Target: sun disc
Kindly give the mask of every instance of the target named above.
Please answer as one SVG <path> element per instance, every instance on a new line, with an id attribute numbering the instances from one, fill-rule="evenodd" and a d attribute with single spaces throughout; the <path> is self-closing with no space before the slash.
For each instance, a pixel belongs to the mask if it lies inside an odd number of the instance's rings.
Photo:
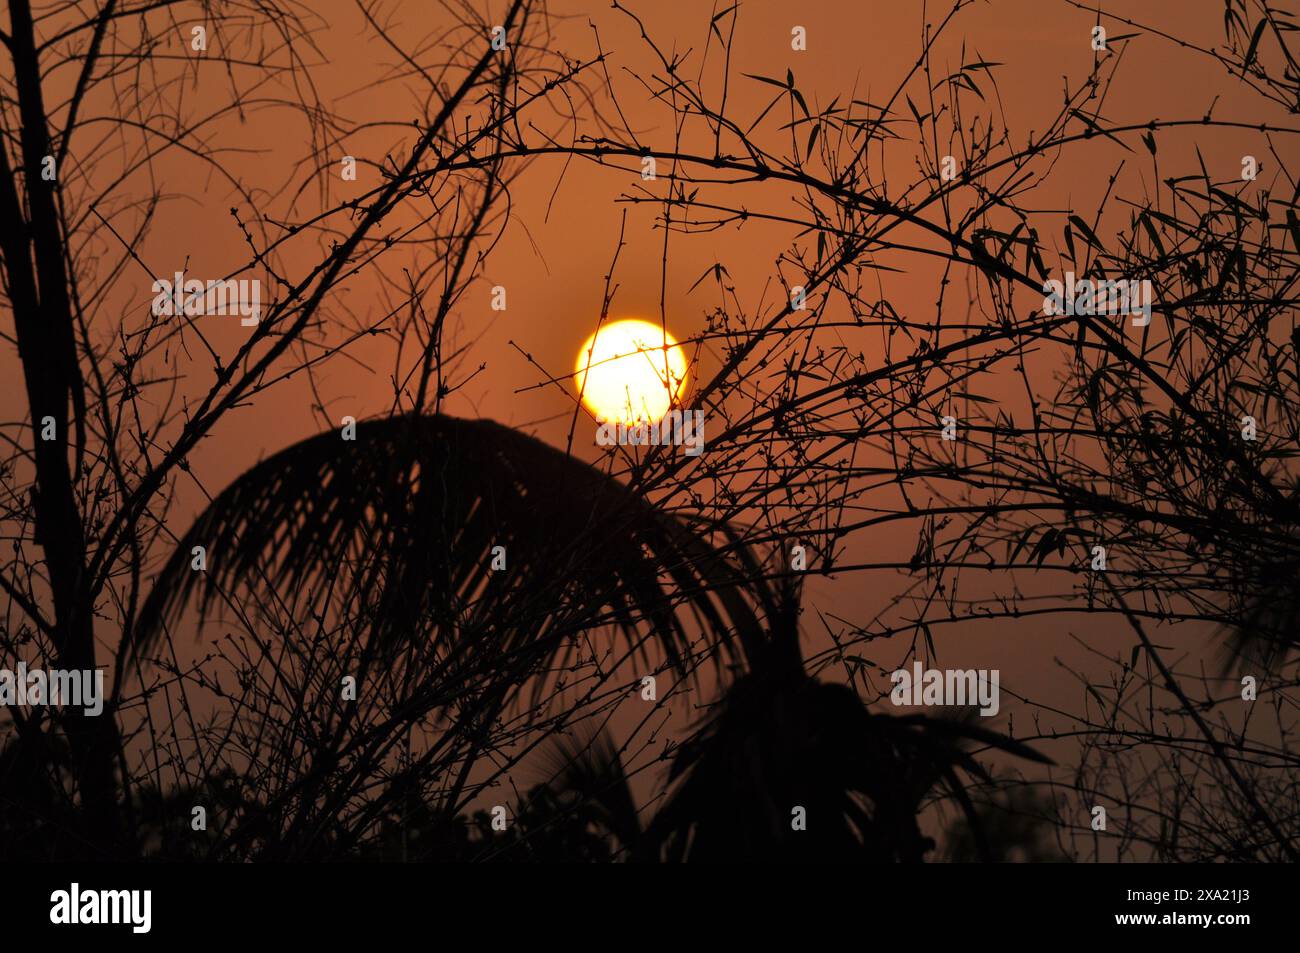
<path id="1" fill-rule="evenodd" d="M 582 345 L 575 364 L 575 383 L 585 405 L 597 419 L 619 423 L 658 422 L 683 394 L 687 377 L 687 362 L 684 350 L 660 325 L 643 320 L 629 319 L 603 325 Z"/>

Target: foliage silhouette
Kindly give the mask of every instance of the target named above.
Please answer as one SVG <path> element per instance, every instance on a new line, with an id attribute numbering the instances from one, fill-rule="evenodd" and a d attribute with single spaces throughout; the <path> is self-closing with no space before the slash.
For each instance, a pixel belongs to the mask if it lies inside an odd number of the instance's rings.
<path id="1" fill-rule="evenodd" d="M 787 586 L 770 632 L 769 651 L 729 689 L 702 729 L 680 748 L 669 776 L 679 785 L 651 825 L 650 839 L 663 843 L 668 859 L 710 861 L 742 860 L 920 862 L 935 843 L 921 833 L 918 817 L 927 799 L 940 786 L 959 803 L 976 831 L 979 822 L 958 772 L 989 782 L 988 773 L 965 747 L 975 742 L 1042 764 L 1051 760 L 1025 745 L 976 724 L 977 712 L 967 707 L 954 717 L 873 713 L 849 686 L 824 683 L 806 673 L 799 646 L 797 589 Z M 796 832 L 791 822 L 794 805 L 806 810 L 806 829 Z"/>
<path id="2" fill-rule="evenodd" d="M 219 593 L 311 590 L 343 567 L 364 566 L 360 588 L 374 593 L 377 651 L 387 654 L 399 640 L 446 642 L 444 704 L 465 688 L 467 670 L 517 687 L 537 666 L 513 664 L 522 657 L 537 662 L 561 652 L 581 630 L 612 620 L 633 638 L 645 620 L 665 655 L 681 670 L 691 642 L 673 602 L 682 597 L 704 628 L 709 651 L 726 650 L 745 666 L 696 735 L 677 750 L 670 775 L 672 796 L 643 831 L 617 750 L 605 735 L 555 746 L 556 780 L 533 789 L 516 812 L 520 849 L 484 841 L 492 854 L 540 859 L 608 852 L 615 843 L 632 859 L 706 860 L 757 859 L 919 861 L 934 843 L 920 833 L 917 816 L 935 787 L 942 786 L 971 812 L 958 771 L 988 781 L 988 775 L 963 746 L 979 742 L 1041 763 L 1048 760 L 1025 746 L 974 724 L 968 715 L 955 720 L 870 713 L 852 690 L 807 676 L 799 648 L 797 587 L 772 591 L 743 544 L 714 550 L 685 518 L 661 511 L 619 482 L 541 442 L 488 421 L 410 415 L 358 424 L 355 443 L 328 432 L 278 453 L 239 478 L 203 512 L 159 575 L 136 630 L 137 650 L 150 649 L 190 597 L 206 611 Z M 418 808 L 401 829 L 425 832 L 424 845 L 467 841 L 427 835 L 447 826 L 447 814 Z M 207 573 L 191 570 L 189 551 L 202 544 L 215 555 Z M 808 832 L 793 833 L 789 814 L 797 804 L 810 816 Z M 491 570 L 494 545 L 505 546 L 506 568 Z M 598 846 L 589 840 L 593 827 L 608 833 Z"/>
<path id="3" fill-rule="evenodd" d="M 1043 764 L 1051 760 L 1004 735 L 978 727 L 974 708 L 950 718 L 872 713 L 849 687 L 823 683 L 807 675 L 798 650 L 796 589 L 787 586 L 764 651 L 750 658 L 750 668 L 727 688 L 695 735 L 676 750 L 668 780 L 673 790 L 653 818 L 642 824 L 619 751 L 606 731 L 581 726 L 555 740 L 547 753 L 553 780 L 532 789 L 517 809 L 509 834 L 493 834 L 481 817 L 482 856 L 511 860 L 597 860 L 666 861 L 920 862 L 936 844 L 921 833 L 919 817 L 927 801 L 938 794 L 949 794 L 961 805 L 978 860 L 994 858 L 984 835 L 985 812 L 976 809 L 958 772 L 992 785 L 993 778 L 966 748 L 977 743 Z M 806 810 L 807 827 L 795 832 L 791 815 L 795 806 Z"/>
<path id="4" fill-rule="evenodd" d="M 342 599 L 374 597 L 375 635 L 382 652 L 401 640 L 445 642 L 448 669 L 469 664 L 467 656 L 535 660 L 563 649 L 573 634 L 612 621 L 635 638 L 638 626 L 648 624 L 662 650 L 680 670 L 691 646 L 677 603 L 683 600 L 710 636 L 710 646 L 734 652 L 733 636 L 753 647 L 760 631 L 754 608 L 741 592 L 765 585 L 742 572 L 738 561 L 704 542 L 701 525 L 658 509 L 612 478 L 540 441 L 492 422 L 435 415 L 408 415 L 358 423 L 355 444 L 335 432 L 318 435 L 276 454 L 237 479 L 204 510 L 158 575 L 134 633 L 133 651 L 149 650 L 191 595 L 205 611 L 219 595 L 241 590 L 266 599 L 281 591 L 328 590 L 322 583 L 350 568 L 357 587 Z M 193 546 L 203 546 L 213 555 L 207 573 L 190 569 Z M 492 570 L 498 554 L 506 567 Z"/>

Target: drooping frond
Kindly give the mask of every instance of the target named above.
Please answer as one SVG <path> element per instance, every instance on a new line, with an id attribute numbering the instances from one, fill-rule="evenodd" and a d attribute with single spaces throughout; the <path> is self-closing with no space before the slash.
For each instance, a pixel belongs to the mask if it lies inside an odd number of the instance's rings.
<path id="1" fill-rule="evenodd" d="M 466 420 L 437 415 L 409 415 L 358 423 L 353 442 L 332 431 L 301 441 L 253 467 L 219 495 L 194 523 L 158 576 L 132 633 L 131 652 L 147 652 L 191 598 L 205 616 L 219 597 L 273 600 L 290 596 L 314 606 L 319 594 L 339 589 L 371 612 L 373 637 L 380 646 L 436 639 L 450 652 L 472 637 L 475 656 L 535 663 L 569 646 L 574 635 L 598 625 L 614 624 L 630 636 L 653 635 L 665 657 L 680 668 L 691 651 L 692 631 L 705 637 L 704 651 L 750 647 L 762 637 L 756 607 L 769 601 L 750 556 L 738 557 L 734 536 L 720 549 L 709 543 L 711 525 L 667 512 L 599 470 L 531 437 L 487 420 Z M 207 571 L 191 569 L 191 550 L 206 547 Z"/>

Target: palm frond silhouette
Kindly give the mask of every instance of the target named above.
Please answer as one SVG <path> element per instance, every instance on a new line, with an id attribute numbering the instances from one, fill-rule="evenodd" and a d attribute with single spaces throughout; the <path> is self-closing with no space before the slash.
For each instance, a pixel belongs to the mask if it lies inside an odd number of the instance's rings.
<path id="1" fill-rule="evenodd" d="M 849 686 L 825 683 L 807 674 L 798 645 L 798 588 L 787 584 L 772 615 L 764 651 L 749 657 L 749 669 L 728 687 L 696 734 L 678 749 L 669 772 L 670 795 L 648 824 L 642 826 L 620 754 L 608 734 L 579 728 L 553 742 L 547 755 L 553 777 L 542 797 L 535 789 L 531 801 L 554 804 L 558 822 L 596 829 L 621 846 L 624 859 L 711 862 L 754 860 L 805 861 L 919 862 L 936 845 L 920 831 L 919 816 L 928 797 L 946 793 L 960 805 L 981 859 L 991 858 L 980 815 L 969 797 L 961 773 L 991 784 L 991 776 L 968 748 L 979 744 L 1043 764 L 1051 760 L 1005 735 L 977 726 L 975 709 L 965 708 L 954 717 L 901 716 L 872 712 Z M 796 831 L 791 820 L 795 807 L 805 811 L 806 826 Z"/>
<path id="2" fill-rule="evenodd" d="M 436 637 L 451 657 L 527 657 L 535 660 L 560 650 L 571 636 L 599 624 L 612 623 L 632 635 L 646 625 L 669 660 L 681 669 L 692 644 L 685 620 L 692 614 L 707 638 L 706 649 L 733 652 L 761 636 L 755 609 L 763 588 L 738 557 L 709 545 L 705 533 L 720 528 L 662 510 L 611 477 L 534 438 L 487 420 L 466 420 L 440 415 L 407 415 L 358 423 L 355 443 L 328 431 L 271 456 L 236 480 L 202 512 L 159 574 L 131 637 L 130 652 L 148 652 L 188 599 L 195 597 L 205 616 L 219 596 L 240 591 L 271 600 L 279 593 L 307 593 L 322 601 L 341 572 L 347 571 L 353 587 L 343 598 L 369 600 L 374 616 L 373 634 L 380 647 Z M 192 571 L 190 550 L 200 545 L 211 554 L 208 572 Z M 506 563 L 504 571 L 492 570 L 497 556 Z"/>
<path id="3" fill-rule="evenodd" d="M 650 826 L 650 840 L 663 843 L 666 859 L 706 861 L 742 860 L 920 862 L 935 843 L 921 833 L 918 818 L 925 800 L 940 787 L 957 801 L 978 833 L 978 818 L 959 775 L 960 771 L 988 782 L 991 777 L 966 747 L 977 743 L 1044 764 L 1051 760 L 1011 738 L 974 724 L 975 709 L 964 709 L 955 717 L 897 716 L 871 711 L 850 686 L 822 682 L 806 672 L 798 640 L 798 587 L 791 582 L 782 589 L 779 610 L 773 614 L 767 650 L 728 690 L 702 729 L 680 749 L 670 772 L 676 790 Z M 792 822 L 794 808 L 803 808 L 806 827 L 797 831 Z"/>

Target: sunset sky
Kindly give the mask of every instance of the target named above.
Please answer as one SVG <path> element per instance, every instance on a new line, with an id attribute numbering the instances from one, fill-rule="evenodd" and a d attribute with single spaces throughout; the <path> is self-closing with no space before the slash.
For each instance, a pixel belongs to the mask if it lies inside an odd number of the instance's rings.
<path id="1" fill-rule="evenodd" d="M 755 222 L 692 236 L 673 235 L 667 270 L 660 269 L 665 233 L 655 226 L 656 206 L 618 201 L 643 192 L 639 166 L 629 159 L 623 171 L 543 157 L 531 160 L 511 188 L 511 215 L 479 281 L 459 306 L 448 340 L 460 348 L 459 387 L 444 406 L 453 415 L 489 417 L 564 445 L 575 400 L 569 372 L 583 342 L 595 328 L 623 214 L 628 219 L 610 317 L 661 320 L 695 354 L 691 341 L 719 301 L 712 278 L 690 289 L 716 263 L 725 266 L 740 302 L 758 315 L 783 300 L 774 265 L 795 230 Z M 915 67 L 927 6 L 920 2 L 848 4 L 815 0 L 797 4 L 763 1 L 740 6 L 729 97 L 738 116 L 756 116 L 770 99 L 770 88 L 741 74 L 783 78 L 790 69 L 811 104 L 854 98 L 878 103 Z M 957 65 L 962 55 L 999 64 L 996 107 L 1022 136 L 1044 127 L 1059 108 L 1066 75 L 1076 82 L 1092 65 L 1089 35 L 1096 14 L 1064 3 L 1003 0 L 968 7 L 938 48 L 937 61 Z M 257 459 L 350 415 L 362 419 L 392 406 L 393 344 L 378 338 L 325 365 L 314 380 L 327 411 L 319 411 L 304 379 L 287 382 L 226 421 L 195 463 L 210 494 Z M 399 80 L 373 86 L 394 68 L 395 53 L 379 40 L 366 37 L 353 4 L 324 2 L 312 9 L 330 27 L 319 32 L 321 95 L 351 119 L 387 123 L 349 149 L 373 162 L 421 106 L 420 83 Z M 221 274 L 247 255 L 228 208 L 234 203 L 228 186 L 197 162 L 188 165 L 171 157 L 159 177 L 174 200 L 164 205 L 138 254 L 156 274 L 168 274 L 188 262 L 196 274 Z M 1168 44 L 1142 38 L 1126 46 L 1107 108 L 1113 121 L 1202 116 L 1213 102 L 1216 115 L 1249 119 L 1261 106 L 1190 55 L 1181 58 Z M 653 102 L 638 78 L 662 68 L 645 48 L 631 19 L 604 4 L 553 2 L 554 48 L 584 61 L 594 55 L 596 32 L 607 52 L 622 112 L 646 142 L 672 143 L 671 113 Z M 1081 657 L 1066 617 L 1041 623 L 968 625 L 941 638 L 945 661 L 953 665 L 999 664 L 1008 692 L 1027 682 L 1041 693 L 1081 691 L 1053 660 Z M 232 167 L 279 208 L 290 195 L 266 184 L 307 179 L 306 170 L 289 164 L 307 147 L 305 126 L 272 111 L 222 128 Z M 1065 155 L 1033 201 L 1041 209 L 1095 209 L 1110 174 L 1126 162 L 1120 183 L 1152 185 L 1145 157 L 1100 141 Z M 1184 174 L 1195 167 L 1197 153 L 1229 176 L 1247 150 L 1267 155 L 1265 138 L 1253 133 L 1200 135 L 1193 129 L 1161 134 L 1161 174 Z M 715 7 L 690 0 L 631 3 L 659 45 L 683 54 L 694 70 Z M 895 593 L 882 586 L 882 575 L 809 579 L 809 604 L 851 624 L 865 624 Z M 1182 0 L 1108 4 L 1108 11 L 1214 45 L 1222 29 L 1215 16 L 1188 17 Z M 373 273 L 351 279 L 320 336 L 331 341 L 385 310 Z M 888 293 L 902 307 L 933 311 L 936 276 L 912 259 L 907 274 L 882 274 Z M 879 562 L 910 556 L 915 536 L 902 529 L 844 541 L 848 562 Z M 396 33 L 414 44 L 450 25 L 422 4 L 385 5 Z M 798 196 L 784 186 L 746 185 L 742 203 L 782 215 L 794 210 Z M 902 186 L 916 178 L 915 148 L 903 140 L 882 159 L 887 175 Z M 869 356 L 881 349 L 879 332 L 835 333 L 835 343 Z M 232 320 L 209 330 L 218 351 L 232 352 L 247 331 Z M 196 374 L 177 383 L 182 392 L 200 393 L 211 377 L 202 349 L 191 351 Z M 596 460 L 595 424 L 587 418 L 574 440 L 575 453 Z M 375 183 L 374 167 L 363 167 L 357 183 L 330 181 L 335 198 Z M 719 366 L 717 349 L 709 343 L 699 349 L 697 379 Z M 204 86 L 187 92 L 203 104 L 221 102 L 222 89 Z M 808 51 L 791 51 L 789 33 L 796 23 L 807 29 Z M 148 302 L 148 274 L 135 275 L 135 308 Z M 507 311 L 491 311 L 491 285 L 507 288 Z M 182 486 L 181 512 L 202 502 L 196 488 Z M 1092 633 L 1092 647 L 1105 651 L 1105 633 Z M 1107 19 L 1112 36 L 1132 31 Z M 307 190 L 299 204 L 308 208 L 315 197 Z"/>
<path id="2" fill-rule="evenodd" d="M 690 363 L 681 408 L 725 365 L 728 341 L 715 321 L 719 308 L 751 328 L 779 313 L 803 277 L 784 255 L 816 245 L 799 223 L 826 200 L 786 180 L 729 182 L 735 174 L 693 166 L 698 218 L 713 204 L 749 213 L 715 227 L 665 231 L 661 217 L 674 166 L 667 153 L 709 154 L 713 136 L 655 97 L 669 76 L 641 30 L 743 128 L 760 118 L 789 76 L 814 113 L 832 104 L 873 110 L 903 88 L 888 117 L 908 130 L 868 150 L 868 167 L 882 194 L 907 204 L 952 143 L 917 143 L 911 111 L 948 98 L 942 79 L 971 62 L 981 86 L 960 123 L 971 138 L 1005 128 L 1017 149 L 1049 126 L 1098 58 L 1089 40 L 1099 14 L 1069 0 L 998 0 L 962 6 L 931 52 L 932 89 L 917 68 L 927 29 L 946 17 L 952 5 L 920 0 L 748 0 L 734 10 L 723 0 L 551 0 L 546 31 L 533 27 L 524 40 L 580 63 L 607 56 L 584 75 L 589 99 L 563 92 L 530 113 L 524 139 L 567 143 L 626 124 L 657 159 L 658 178 L 645 182 L 638 158 L 537 155 L 507 160 L 508 198 L 486 223 L 480 272 L 451 311 L 443 336 L 450 390 L 440 410 L 462 418 L 487 418 L 539 438 L 627 481 L 631 468 L 597 442 L 598 422 L 579 406 L 573 371 L 609 297 L 608 321 L 638 319 L 667 328 Z M 120 231 L 148 226 L 112 290 L 93 298 L 91 334 L 107 351 L 146 325 L 154 278 L 182 271 L 204 279 L 225 276 L 250 258 L 242 222 L 279 241 L 277 268 L 296 281 L 320 258 L 330 239 L 309 229 L 276 231 L 379 188 L 441 105 L 422 72 L 467 36 L 453 3 L 312 1 L 313 47 L 300 46 L 314 83 L 285 74 L 258 84 L 241 67 L 177 85 L 149 128 L 169 136 L 176 115 L 197 116 L 229 106 L 233 83 L 258 105 L 210 126 L 204 134 L 223 167 L 171 150 L 147 170 L 134 168 L 107 208 Z M 1206 170 L 1215 181 L 1237 181 L 1245 155 L 1259 156 L 1260 186 L 1295 191 L 1273 157 L 1300 158 L 1295 141 L 1248 127 L 1284 113 L 1201 54 L 1153 34 L 1166 32 L 1207 50 L 1223 43 L 1222 3 L 1210 0 L 1115 0 L 1100 19 L 1119 59 L 1103 108 L 1110 124 L 1187 121 L 1159 132 L 1155 155 L 1137 135 L 1091 138 L 1033 167 L 1043 181 L 1018 198 L 1035 213 L 1052 274 L 1063 273 L 1065 223 L 1107 209 L 1095 230 L 1106 238 L 1129 226 L 1136 204 L 1163 194 L 1161 181 Z M 856 685 L 873 704 L 889 694 L 886 673 L 916 658 L 945 667 L 1000 670 L 1002 701 L 996 725 L 1018 736 L 1070 729 L 1069 713 L 1093 704 L 1084 671 L 1103 679 L 1133 648 L 1133 632 L 1112 618 L 1061 613 L 934 626 L 935 655 L 911 638 L 853 642 L 856 665 L 828 663 L 832 648 L 905 613 L 920 577 L 895 570 L 918 550 L 919 525 L 902 520 L 833 538 L 837 571 L 806 576 L 802 644 L 814 675 Z M 190 459 L 167 517 L 167 532 L 180 536 L 212 497 L 258 461 L 310 436 L 411 406 L 405 380 L 418 346 L 396 338 L 382 316 L 406 303 L 403 276 L 435 265 L 439 250 L 419 238 L 420 203 L 411 201 L 383 223 L 383 235 L 410 229 L 411 241 L 342 282 L 293 354 L 313 366 L 270 387 L 225 417 Z M 935 236 L 904 222 L 888 236 L 901 246 L 863 257 L 853 272 L 863 297 L 888 301 L 904 319 L 986 326 L 990 305 L 967 269 L 948 273 Z M 251 334 L 235 317 L 209 318 L 148 356 L 156 383 L 144 399 L 172 409 L 174 430 Z M 973 377 L 967 396 L 936 397 L 935 412 L 1030 417 L 1024 382 L 1049 392 L 1068 367 L 1068 350 L 1036 347 L 1030 356 Z M 815 331 L 802 328 L 795 351 L 871 368 L 901 344 L 833 294 Z M 1011 592 L 1033 600 L 1045 583 L 1031 574 L 979 573 L 962 576 L 962 599 Z M 775 154 L 804 148 L 808 127 L 785 128 L 792 107 L 782 102 L 752 133 Z M 682 463 L 705 499 L 651 492 L 657 507 L 722 506 L 705 454 Z M 1195 623 L 1162 635 L 1189 669 L 1215 656 L 1211 627 Z M 740 376 L 754 394 L 769 395 L 783 386 L 791 353 L 774 349 L 771 363 L 750 359 Z M 174 78 L 192 54 L 187 19 L 161 40 L 155 78 Z M 906 505 L 888 476 L 840 517 L 847 523 Z M 720 437 L 741 409 L 743 389 L 703 409 L 706 441 Z M 322 140 L 286 100 L 314 99 L 343 119 Z M 8 347 L 0 353 L 0 383 L 11 406 L 23 407 L 22 366 Z M 121 173 L 122 158 L 107 148 L 99 165 L 66 173 L 103 187 Z M 890 456 L 865 442 L 834 457 L 889 470 Z M 89 273 L 122 253 L 102 237 L 80 262 Z M 1018 316 L 1042 309 L 1041 296 L 1017 286 L 1010 305 Z M 672 711 L 673 731 L 694 721 L 705 698 L 694 696 Z M 249 45 L 224 51 L 251 65 L 279 56 Z M 851 419 L 854 399 L 840 395 L 823 414 Z M 1042 750 L 1068 764 L 1072 742 L 1046 740 Z M 279 278 L 260 267 L 264 299 L 284 293 Z M 790 384 L 795 393 L 812 393 L 825 382 L 810 374 Z M 152 187 L 164 195 L 156 210 L 131 205 Z M 1206 115 L 1242 124 L 1234 129 L 1196 125 Z M 184 637 L 177 649 L 199 658 L 206 645 Z M 807 50 L 791 48 L 796 26 L 806 32 Z M 214 45 L 223 43 L 223 23 L 207 23 Z M 86 109 L 109 109 L 103 88 Z M 488 21 L 509 4 L 491 0 Z M 339 174 L 355 158 L 356 181 Z M 1110 558 L 1124 568 L 1122 544 Z M 437 307 L 432 291 L 418 305 Z"/>

